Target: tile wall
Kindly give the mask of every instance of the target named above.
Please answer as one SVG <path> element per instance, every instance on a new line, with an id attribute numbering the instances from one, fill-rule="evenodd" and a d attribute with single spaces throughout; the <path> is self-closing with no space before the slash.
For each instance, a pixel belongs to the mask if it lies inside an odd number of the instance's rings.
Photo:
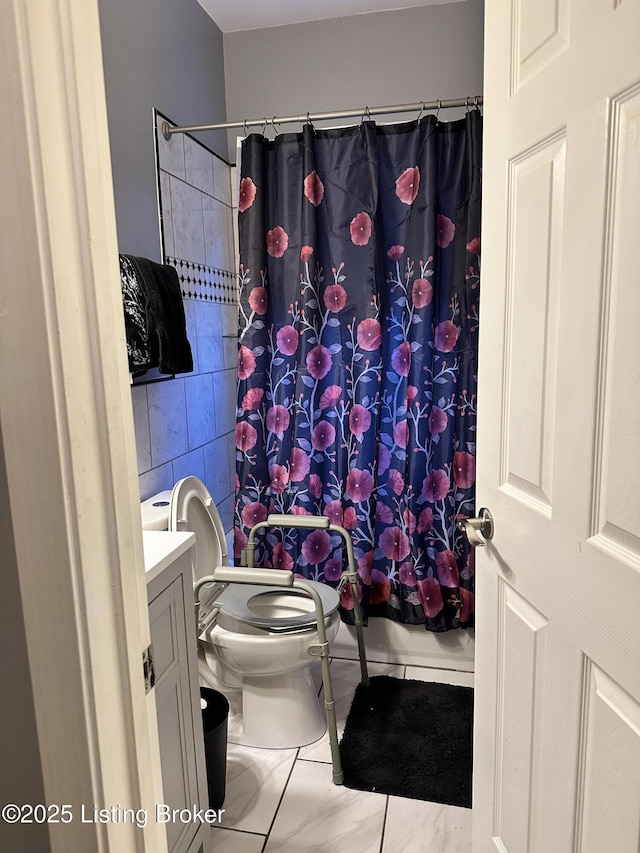
<path id="1" fill-rule="evenodd" d="M 233 527 L 233 497 L 235 490 L 235 427 L 237 340 L 236 258 L 234 221 L 238 212 L 232 205 L 230 166 L 188 135 L 176 134 L 167 142 L 159 129 L 157 135 L 158 147 L 160 208 L 165 262 L 175 265 L 181 280 L 188 334 L 193 353 L 194 371 L 170 380 L 132 387 L 132 393 L 141 500 L 173 485 L 180 478 L 193 474 L 203 480 L 216 502 L 226 531 Z M 164 119 L 157 117 L 158 128 Z"/>

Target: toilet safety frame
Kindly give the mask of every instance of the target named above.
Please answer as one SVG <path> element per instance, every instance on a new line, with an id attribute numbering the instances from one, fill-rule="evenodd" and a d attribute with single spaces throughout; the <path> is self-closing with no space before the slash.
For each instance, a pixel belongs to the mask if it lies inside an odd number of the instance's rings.
<path id="1" fill-rule="evenodd" d="M 338 740 L 335 707 L 329 661 L 329 644 L 327 639 L 324 610 L 320 596 L 308 582 L 295 577 L 293 571 L 285 570 L 256 568 L 254 564 L 257 532 L 265 528 L 294 529 L 323 529 L 341 536 L 346 546 L 348 569 L 341 574 L 338 589 L 350 582 L 354 607 L 354 620 L 356 631 L 361 672 L 361 684 L 366 686 L 369 682 L 363 632 L 363 623 L 358 591 L 358 574 L 351 536 L 343 526 L 332 524 L 326 516 L 301 516 L 285 514 L 270 514 L 265 521 L 257 523 L 250 531 L 246 547 L 242 551 L 242 567 L 219 566 L 208 576 L 201 578 L 194 586 L 194 601 L 197 617 L 200 606 L 200 591 L 206 585 L 213 583 L 236 583 L 300 589 L 314 601 L 319 642 L 310 644 L 307 651 L 311 656 L 320 658 L 324 691 L 324 701 L 331 752 L 334 784 L 341 785 L 344 780 Z M 215 623 L 220 609 L 214 604 L 206 619 L 198 624 L 199 636 Z"/>

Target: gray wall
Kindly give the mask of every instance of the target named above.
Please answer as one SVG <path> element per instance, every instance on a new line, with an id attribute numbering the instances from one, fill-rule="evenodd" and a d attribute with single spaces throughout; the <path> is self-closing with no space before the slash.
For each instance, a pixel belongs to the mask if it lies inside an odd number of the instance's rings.
<path id="1" fill-rule="evenodd" d="M 227 90 L 227 112 L 230 120 L 312 112 L 460 97 L 482 93 L 484 0 L 466 0 L 460 2 L 241 32 L 224 34 L 225 73 Z M 446 120 L 456 117 L 450 110 L 440 116 Z"/>
<path id="2" fill-rule="evenodd" d="M 224 121 L 226 117 L 222 33 L 195 0 L 99 0 L 100 17 L 119 248 L 121 252 L 145 256 L 160 261 L 160 247 L 157 208 L 156 173 L 152 108 L 156 107 L 175 123 L 184 124 Z M 226 134 L 209 134 L 202 140 L 219 155 L 227 157 Z"/>
<path id="3" fill-rule="evenodd" d="M 33 694 L 31 685 L 23 611 L 20 601 L 20 592 L 2 439 L 0 431 L 0 668 L 2 683 L 0 698 L 0 804 L 45 803 L 45 799 L 36 725 Z M 47 826 L 42 824 L 11 825 L 0 820 L 0 850 L 30 853 L 37 850 L 46 853 L 50 848 Z"/>

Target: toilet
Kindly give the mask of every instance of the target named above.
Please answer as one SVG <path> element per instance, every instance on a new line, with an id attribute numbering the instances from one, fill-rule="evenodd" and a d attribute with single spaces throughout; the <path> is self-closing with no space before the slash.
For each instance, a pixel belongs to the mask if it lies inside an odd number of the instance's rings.
<path id="1" fill-rule="evenodd" d="M 208 594 L 206 586 L 200 598 L 203 607 L 218 594 L 215 604 L 220 610 L 216 623 L 200 637 L 198 654 L 201 685 L 219 690 L 230 702 L 228 737 L 231 742 L 255 747 L 290 748 L 302 746 L 318 740 L 326 730 L 325 714 L 321 708 L 311 670 L 314 658 L 309 655 L 308 647 L 319 642 L 316 625 L 315 609 L 311 598 L 295 589 L 231 583 L 219 594 L 220 586 Z M 195 534 L 196 543 L 192 552 L 194 581 L 210 574 L 217 566 L 229 564 L 223 527 L 214 502 L 204 484 L 197 477 L 187 477 L 177 482 L 172 491 L 165 491 L 143 502 L 141 508 L 143 529 L 190 531 Z M 327 640 L 332 643 L 339 628 L 339 596 L 336 590 L 324 584 L 308 581 L 321 597 L 325 616 Z"/>

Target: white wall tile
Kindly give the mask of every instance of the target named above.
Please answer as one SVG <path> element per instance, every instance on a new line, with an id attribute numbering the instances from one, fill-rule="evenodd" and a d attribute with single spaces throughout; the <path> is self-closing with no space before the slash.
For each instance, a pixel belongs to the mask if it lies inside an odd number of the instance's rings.
<path id="1" fill-rule="evenodd" d="M 184 306 L 187 336 L 191 347 L 193 362 L 193 373 L 200 373 L 198 346 L 197 325 L 197 315 L 199 304 L 197 300 L 189 299 L 183 299 Z"/>
<path id="2" fill-rule="evenodd" d="M 198 301 L 195 307 L 200 372 L 221 370 L 225 367 L 222 330 L 222 313 L 221 306 L 213 303 Z"/>
<path id="3" fill-rule="evenodd" d="M 215 436 L 214 404 L 212 374 L 208 373 L 202 373 L 196 376 L 192 376 L 184 378 L 187 413 L 187 422 L 189 449 L 193 449 L 213 440 Z"/>
<path id="4" fill-rule="evenodd" d="M 160 208 L 162 212 L 162 229 L 164 244 L 164 256 L 174 256 L 173 220 L 171 204 L 170 181 L 170 174 L 161 170 L 159 175 L 160 181 Z"/>
<path id="5" fill-rule="evenodd" d="M 143 385 L 141 386 L 132 386 L 132 402 L 137 456 L 138 472 L 143 473 L 149 470 L 152 466 L 148 408 L 147 395 L 147 387 Z"/>
<path id="6" fill-rule="evenodd" d="M 185 179 L 184 138 L 184 134 L 175 134 L 171 136 L 170 140 L 165 140 L 162 131 L 162 125 L 165 120 L 158 116 L 157 119 L 157 134 L 158 156 L 160 168 L 173 175 Z"/>
<path id="7" fill-rule="evenodd" d="M 152 466 L 156 467 L 186 453 L 189 449 L 188 440 L 184 382 L 183 378 L 150 384 L 146 387 L 149 404 L 149 416 L 151 443 Z"/>
<path id="8" fill-rule="evenodd" d="M 205 197 L 205 203 L 203 214 L 205 250 L 206 264 L 217 269 L 233 271 L 232 252 L 230 242 L 230 219 L 231 209 L 217 200 Z"/>
<path id="9" fill-rule="evenodd" d="M 213 375 L 214 385 L 216 430 L 216 435 L 221 436 L 235 429 L 237 401 L 237 376 L 236 371 L 226 370 Z"/>
<path id="10" fill-rule="evenodd" d="M 198 263 L 205 263 L 205 251 L 202 209 L 202 193 L 197 189 L 171 176 L 170 182 L 173 224 L 173 232 L 175 257 Z"/>
<path id="11" fill-rule="evenodd" d="M 174 483 L 172 465 L 170 462 L 159 467 L 151 469 L 139 476 L 140 500 L 143 501 L 150 497 L 155 495 L 162 491 L 172 488 Z"/>
<path id="12" fill-rule="evenodd" d="M 197 477 L 204 482 L 205 478 L 205 472 L 203 448 L 200 447 L 195 450 L 176 458 L 172 461 L 173 469 L 173 477 L 174 483 L 186 477 L 191 476 Z"/>
<path id="13" fill-rule="evenodd" d="M 225 204 L 230 206 L 232 202 L 231 189 L 231 167 L 219 158 L 214 156 L 213 160 L 214 182 L 214 196 Z"/>
<path id="14" fill-rule="evenodd" d="M 212 196 L 214 191 L 213 170 L 213 155 L 205 148 L 197 142 L 188 136 L 185 136 L 184 144 L 185 152 L 185 168 L 186 182 Z"/>
<path id="15" fill-rule="evenodd" d="M 228 443 L 225 437 L 220 437 L 204 447 L 205 483 L 220 513 L 223 501 L 232 493 L 232 486 L 229 475 L 229 468 L 226 458 Z M 225 531 L 230 526 L 226 524 Z"/>

